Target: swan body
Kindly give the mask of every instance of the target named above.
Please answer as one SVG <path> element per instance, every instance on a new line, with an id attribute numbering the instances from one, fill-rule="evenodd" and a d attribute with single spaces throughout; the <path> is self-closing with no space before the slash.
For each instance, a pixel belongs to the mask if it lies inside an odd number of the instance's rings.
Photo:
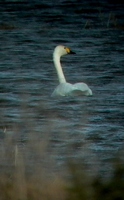
<path id="1" fill-rule="evenodd" d="M 60 45 L 58 46 L 54 49 L 53 58 L 54 63 L 57 73 L 59 81 L 59 84 L 55 89 L 52 94 L 53 97 L 66 96 L 77 96 L 81 95 L 90 96 L 92 95 L 92 91 L 91 90 L 88 86 L 88 85 L 82 82 L 80 83 L 71 84 L 67 82 L 66 81 L 63 71 L 61 66 L 60 61 L 61 56 L 68 54 L 76 54 L 70 50 L 70 48 Z"/>

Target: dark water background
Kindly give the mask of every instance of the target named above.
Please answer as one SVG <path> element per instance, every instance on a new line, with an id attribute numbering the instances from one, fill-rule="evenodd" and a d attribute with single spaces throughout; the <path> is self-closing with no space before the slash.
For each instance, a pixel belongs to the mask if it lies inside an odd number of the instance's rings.
<path id="1" fill-rule="evenodd" d="M 96 164 L 96 160 L 102 166 L 108 166 L 109 161 L 116 156 L 119 151 L 123 150 L 124 138 L 124 11 L 124 4 L 118 3 L 115 4 L 110 1 L 80 1 L 76 0 L 70 1 L 52 1 L 48 0 L 42 1 L 38 0 L 32 1 L 6 1 L 0 2 L 0 135 L 1 145 L 6 134 L 18 134 L 18 142 L 23 145 L 26 145 L 26 141 L 29 140 L 31 132 L 35 132 L 35 140 L 41 140 L 47 137 L 49 138 L 51 147 L 51 152 L 50 156 L 55 158 L 56 162 L 56 166 L 62 166 L 65 160 L 69 156 L 75 159 L 84 159 L 88 156 L 89 164 Z M 54 47 L 59 44 L 66 45 L 76 52 L 76 55 L 62 58 L 64 72 L 67 80 L 72 83 L 84 81 L 89 85 L 93 92 L 93 97 L 82 97 L 55 99 L 51 98 L 51 94 L 58 82 L 52 59 L 52 55 Z M 68 155 L 67 148 L 71 149 Z"/>

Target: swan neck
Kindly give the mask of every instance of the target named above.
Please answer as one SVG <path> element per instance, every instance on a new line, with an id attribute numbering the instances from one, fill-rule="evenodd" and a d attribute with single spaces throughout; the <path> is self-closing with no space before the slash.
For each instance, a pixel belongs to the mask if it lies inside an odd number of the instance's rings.
<path id="1" fill-rule="evenodd" d="M 60 83 L 65 83 L 66 81 L 63 71 L 61 65 L 60 60 L 60 56 L 58 54 L 54 54 L 53 57 L 54 64 L 57 72 L 58 78 Z"/>

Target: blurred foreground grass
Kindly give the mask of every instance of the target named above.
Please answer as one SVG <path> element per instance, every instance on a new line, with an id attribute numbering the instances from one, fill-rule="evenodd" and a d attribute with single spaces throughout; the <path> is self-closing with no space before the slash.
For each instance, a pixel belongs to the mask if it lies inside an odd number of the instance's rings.
<path id="1" fill-rule="evenodd" d="M 67 171 L 66 176 L 59 172 L 54 173 L 52 169 L 53 162 L 48 155 L 49 153 L 48 148 L 49 144 L 46 137 L 44 141 L 40 141 L 40 140 L 36 142 L 35 138 L 32 138 L 28 144 L 28 142 L 20 145 L 15 138 L 15 134 L 12 138 L 10 135 L 2 139 L 0 149 L 0 200 L 54 200 L 103 200 L 124 200 L 124 166 L 121 157 L 117 158 L 113 163 L 113 171 L 112 175 L 108 175 L 109 179 L 105 179 L 101 176 L 91 176 L 88 172 L 84 167 L 85 163 L 78 162 L 73 159 L 67 161 Z M 42 162 L 38 162 L 41 158 Z M 30 155 L 30 149 L 32 153 Z"/>

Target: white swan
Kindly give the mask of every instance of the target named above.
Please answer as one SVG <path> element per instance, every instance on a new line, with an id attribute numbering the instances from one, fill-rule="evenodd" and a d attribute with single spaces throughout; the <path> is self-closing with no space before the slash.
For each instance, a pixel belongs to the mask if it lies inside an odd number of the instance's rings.
<path id="1" fill-rule="evenodd" d="M 60 57 L 67 54 L 75 54 L 74 52 L 70 50 L 70 48 L 60 45 L 58 46 L 54 49 L 53 58 L 54 63 L 57 73 L 59 81 L 59 84 L 55 89 L 52 94 L 53 97 L 60 96 L 74 96 L 83 95 L 90 96 L 92 95 L 92 91 L 91 90 L 88 86 L 87 84 L 80 82 L 82 83 L 71 84 L 67 82 L 66 81 L 60 62 Z"/>

